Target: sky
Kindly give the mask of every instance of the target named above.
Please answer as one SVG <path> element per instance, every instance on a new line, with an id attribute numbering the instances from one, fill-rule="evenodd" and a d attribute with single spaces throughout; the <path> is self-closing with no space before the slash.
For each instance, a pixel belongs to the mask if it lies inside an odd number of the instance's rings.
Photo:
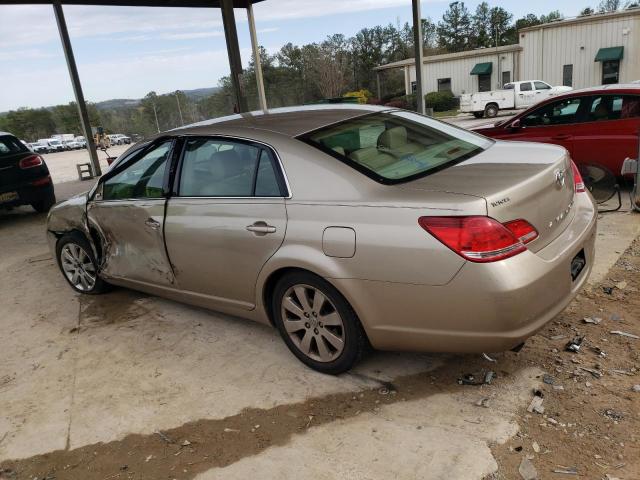
<path id="1" fill-rule="evenodd" d="M 159 93 L 216 86 L 218 79 L 230 73 L 220 12 L 214 9 L 65 6 L 64 10 L 86 100 L 95 102 L 115 98 L 140 98 L 152 90 Z M 0 5 L 0 112 L 18 108 L 47 106 L 70 102 L 74 98 L 51 5 Z M 411 22 L 411 0 L 267 0 L 254 5 L 258 42 L 271 53 L 275 53 L 286 43 L 302 44 L 321 41 L 330 34 L 341 33 L 350 37 L 363 27 Z M 566 17 L 576 16 L 583 7 L 597 5 L 597 0 L 538 0 L 534 2 L 510 0 L 488 2 L 492 6 L 502 6 L 518 18 L 530 12 L 540 16 L 558 8 Z M 252 54 L 246 12 L 236 8 L 235 13 L 243 64 L 247 64 Z M 438 21 L 447 8 L 449 1 L 421 0 L 422 16 Z M 472 13 L 479 1 L 465 1 Z"/>

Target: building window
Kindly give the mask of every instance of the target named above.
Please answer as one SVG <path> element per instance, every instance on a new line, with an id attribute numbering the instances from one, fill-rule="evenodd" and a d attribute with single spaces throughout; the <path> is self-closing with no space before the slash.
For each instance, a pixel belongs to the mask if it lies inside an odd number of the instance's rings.
<path id="1" fill-rule="evenodd" d="M 417 91 L 417 83 L 416 81 L 412 81 L 411 84 L 411 91 L 412 93 L 416 93 Z"/>
<path id="2" fill-rule="evenodd" d="M 620 60 L 610 60 L 602 62 L 602 85 L 611 84 L 615 84 L 619 83 Z"/>
<path id="3" fill-rule="evenodd" d="M 502 74 L 502 85 L 504 89 L 504 85 L 505 85 L 511 82 L 511 72 L 509 71 L 503 71 Z"/>
<path id="4" fill-rule="evenodd" d="M 481 74 L 483 75 L 478 75 L 478 88 L 479 92 L 491 91 L 491 74 Z"/>
<path id="5" fill-rule="evenodd" d="M 452 91 L 451 84 L 451 78 L 445 78 L 441 79 L 437 79 L 437 91 L 440 92 L 448 91 Z"/>
<path id="6" fill-rule="evenodd" d="M 573 87 L 573 64 L 563 65 L 563 86 Z"/>

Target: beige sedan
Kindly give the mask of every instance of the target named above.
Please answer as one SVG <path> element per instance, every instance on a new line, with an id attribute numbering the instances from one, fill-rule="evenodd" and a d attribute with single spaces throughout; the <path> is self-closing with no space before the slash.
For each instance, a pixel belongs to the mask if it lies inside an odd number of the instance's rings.
<path id="1" fill-rule="evenodd" d="M 516 348 L 565 308 L 586 281 L 593 263 L 596 209 L 565 149 L 549 145 L 498 142 L 411 112 L 374 107 L 342 106 L 302 107 L 226 117 L 167 132 L 127 150 L 89 192 L 53 207 L 47 225 L 50 244 L 64 277 L 75 291 L 87 294 L 100 293 L 115 284 L 277 326 L 287 346 L 302 361 L 316 370 L 335 374 L 350 369 L 370 346 L 384 350 L 492 352 Z"/>

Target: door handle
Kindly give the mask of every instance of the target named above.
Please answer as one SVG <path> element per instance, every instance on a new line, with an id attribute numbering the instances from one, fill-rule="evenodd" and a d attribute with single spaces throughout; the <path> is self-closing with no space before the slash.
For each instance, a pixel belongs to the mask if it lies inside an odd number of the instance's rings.
<path id="1" fill-rule="evenodd" d="M 276 233 L 276 227 L 269 225 L 263 221 L 258 221 L 253 224 L 246 227 L 246 230 L 254 233 L 258 235 L 265 235 L 271 233 Z"/>
<path id="2" fill-rule="evenodd" d="M 150 228 L 155 230 L 159 228 L 160 226 L 160 222 L 157 221 L 152 218 L 148 218 L 145 222 L 145 225 Z"/>
<path id="3" fill-rule="evenodd" d="M 566 140 L 571 138 L 571 135 L 567 134 L 561 134 L 551 137 L 552 140 Z"/>

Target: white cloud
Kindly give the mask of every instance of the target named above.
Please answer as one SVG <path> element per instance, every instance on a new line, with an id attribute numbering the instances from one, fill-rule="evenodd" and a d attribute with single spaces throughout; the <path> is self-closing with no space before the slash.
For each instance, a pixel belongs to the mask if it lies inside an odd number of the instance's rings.
<path id="1" fill-rule="evenodd" d="M 163 39 L 170 40 L 186 40 L 206 38 L 215 37 L 219 37 L 224 36 L 224 31 L 205 31 L 203 32 L 192 32 L 180 33 L 164 34 L 160 37 Z"/>
<path id="2" fill-rule="evenodd" d="M 281 30 L 277 27 L 271 27 L 267 28 L 257 29 L 257 33 L 260 34 L 268 33 L 272 33 Z"/>

